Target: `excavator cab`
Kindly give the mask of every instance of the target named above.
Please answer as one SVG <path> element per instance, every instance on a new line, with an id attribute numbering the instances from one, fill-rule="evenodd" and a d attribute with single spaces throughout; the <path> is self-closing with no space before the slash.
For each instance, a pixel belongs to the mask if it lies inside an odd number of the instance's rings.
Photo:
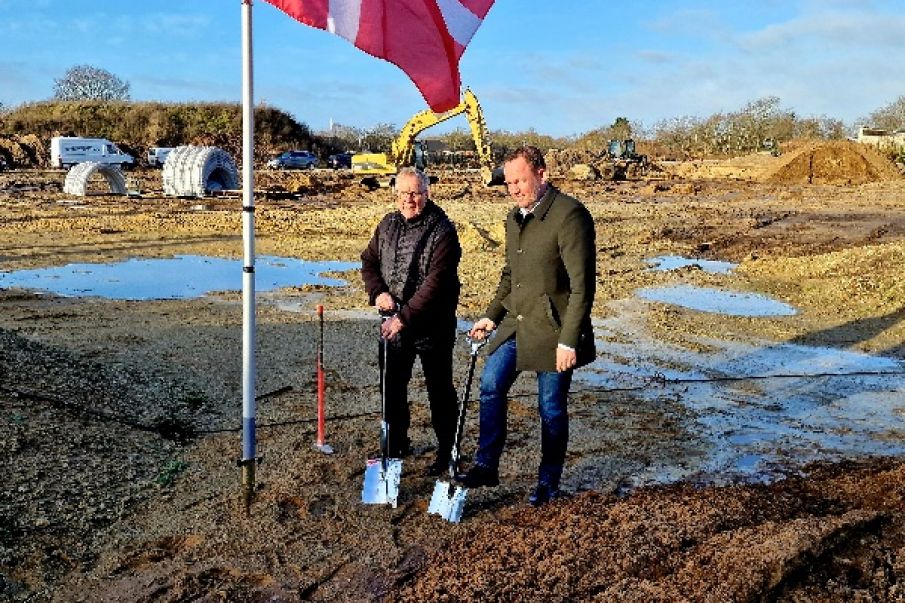
<path id="1" fill-rule="evenodd" d="M 635 157 L 636 153 L 635 141 L 632 139 L 626 139 L 624 142 L 624 153 L 627 158 L 631 158 Z"/>
<path id="2" fill-rule="evenodd" d="M 636 145 L 634 140 L 629 138 L 630 139 L 613 139 L 608 142 L 607 152 L 611 159 L 620 159 L 631 160 L 637 158 L 636 149 Z"/>
<path id="3" fill-rule="evenodd" d="M 414 147 L 413 166 L 422 171 L 426 169 L 428 162 L 428 152 L 426 143 L 422 141 L 417 141 Z"/>
<path id="4" fill-rule="evenodd" d="M 614 159 L 618 159 L 621 158 L 624 152 L 623 145 L 622 141 L 617 139 L 613 139 L 608 142 L 607 152 L 610 157 Z"/>
<path id="5" fill-rule="evenodd" d="M 634 179 L 646 173 L 648 165 L 647 156 L 637 154 L 635 140 L 628 139 L 613 139 L 608 141 L 605 167 L 602 171 L 607 179 L 618 180 Z"/>

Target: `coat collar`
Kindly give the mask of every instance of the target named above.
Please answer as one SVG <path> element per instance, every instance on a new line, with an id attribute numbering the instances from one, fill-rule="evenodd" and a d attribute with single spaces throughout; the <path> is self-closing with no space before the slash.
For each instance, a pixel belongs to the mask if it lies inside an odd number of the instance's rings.
<path id="1" fill-rule="evenodd" d="M 552 184 L 548 184 L 546 191 L 532 213 L 538 220 L 544 220 L 554 201 L 559 192 Z M 520 222 L 521 218 L 519 208 L 517 205 L 510 211 L 510 217 Z"/>

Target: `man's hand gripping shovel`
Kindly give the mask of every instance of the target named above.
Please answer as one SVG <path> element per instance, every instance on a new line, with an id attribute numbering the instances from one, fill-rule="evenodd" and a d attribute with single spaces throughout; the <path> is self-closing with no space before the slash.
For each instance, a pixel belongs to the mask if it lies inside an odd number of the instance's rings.
<path id="1" fill-rule="evenodd" d="M 455 437 L 450 459 L 449 470 L 449 481 L 438 480 L 433 491 L 428 510 L 428 514 L 435 514 L 452 523 L 458 523 L 461 519 L 467 494 L 467 489 L 454 481 L 459 469 L 460 453 L 460 446 L 464 425 L 467 405 L 470 398 L 470 393 L 478 352 L 486 342 L 486 338 L 479 339 L 469 338 L 471 349 L 470 361 L 464 391 L 459 406 L 459 413 Z"/>
<path id="2" fill-rule="evenodd" d="M 376 459 L 367 459 L 362 494 L 362 502 L 366 504 L 388 504 L 396 508 L 402 469 L 402 459 L 389 459 L 389 426 L 386 419 L 386 382 L 389 339 L 381 335 L 382 352 L 379 356 L 380 374 L 381 408 L 380 458 Z M 382 323 L 392 316 L 393 312 L 380 311 Z"/>

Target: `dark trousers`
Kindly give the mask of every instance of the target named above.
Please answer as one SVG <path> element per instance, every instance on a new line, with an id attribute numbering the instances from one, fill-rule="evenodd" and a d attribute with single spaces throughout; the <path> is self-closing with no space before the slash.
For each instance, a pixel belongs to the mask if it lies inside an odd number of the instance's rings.
<path id="1" fill-rule="evenodd" d="M 411 421 L 408 397 L 408 386 L 411 379 L 416 356 L 420 358 L 427 389 L 432 425 L 438 442 L 438 457 L 448 457 L 451 453 L 455 433 L 458 410 L 457 396 L 453 382 L 452 368 L 454 339 L 448 342 L 438 343 L 420 351 L 408 342 L 398 345 L 391 342 L 387 347 L 386 384 L 386 418 L 389 433 L 388 448 L 390 456 L 401 456 L 409 447 L 408 431 Z M 384 347 L 381 340 L 379 354 L 382 368 Z"/>

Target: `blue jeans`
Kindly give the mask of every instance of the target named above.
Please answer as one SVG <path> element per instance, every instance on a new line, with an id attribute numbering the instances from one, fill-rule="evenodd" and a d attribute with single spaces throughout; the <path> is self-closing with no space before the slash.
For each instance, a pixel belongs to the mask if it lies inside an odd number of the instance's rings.
<path id="1" fill-rule="evenodd" d="M 507 434 L 507 399 L 509 390 L 520 372 L 516 368 L 516 339 L 512 337 L 498 347 L 488 358 L 482 375 L 480 387 L 480 431 L 475 463 L 496 470 L 504 447 Z M 541 461 L 538 472 L 538 482 L 547 484 L 554 488 L 558 488 L 565 458 L 568 440 L 568 424 L 567 397 L 572 377 L 572 370 L 563 372 L 549 371 L 537 372 L 538 392 L 538 407 L 541 420 Z"/>

